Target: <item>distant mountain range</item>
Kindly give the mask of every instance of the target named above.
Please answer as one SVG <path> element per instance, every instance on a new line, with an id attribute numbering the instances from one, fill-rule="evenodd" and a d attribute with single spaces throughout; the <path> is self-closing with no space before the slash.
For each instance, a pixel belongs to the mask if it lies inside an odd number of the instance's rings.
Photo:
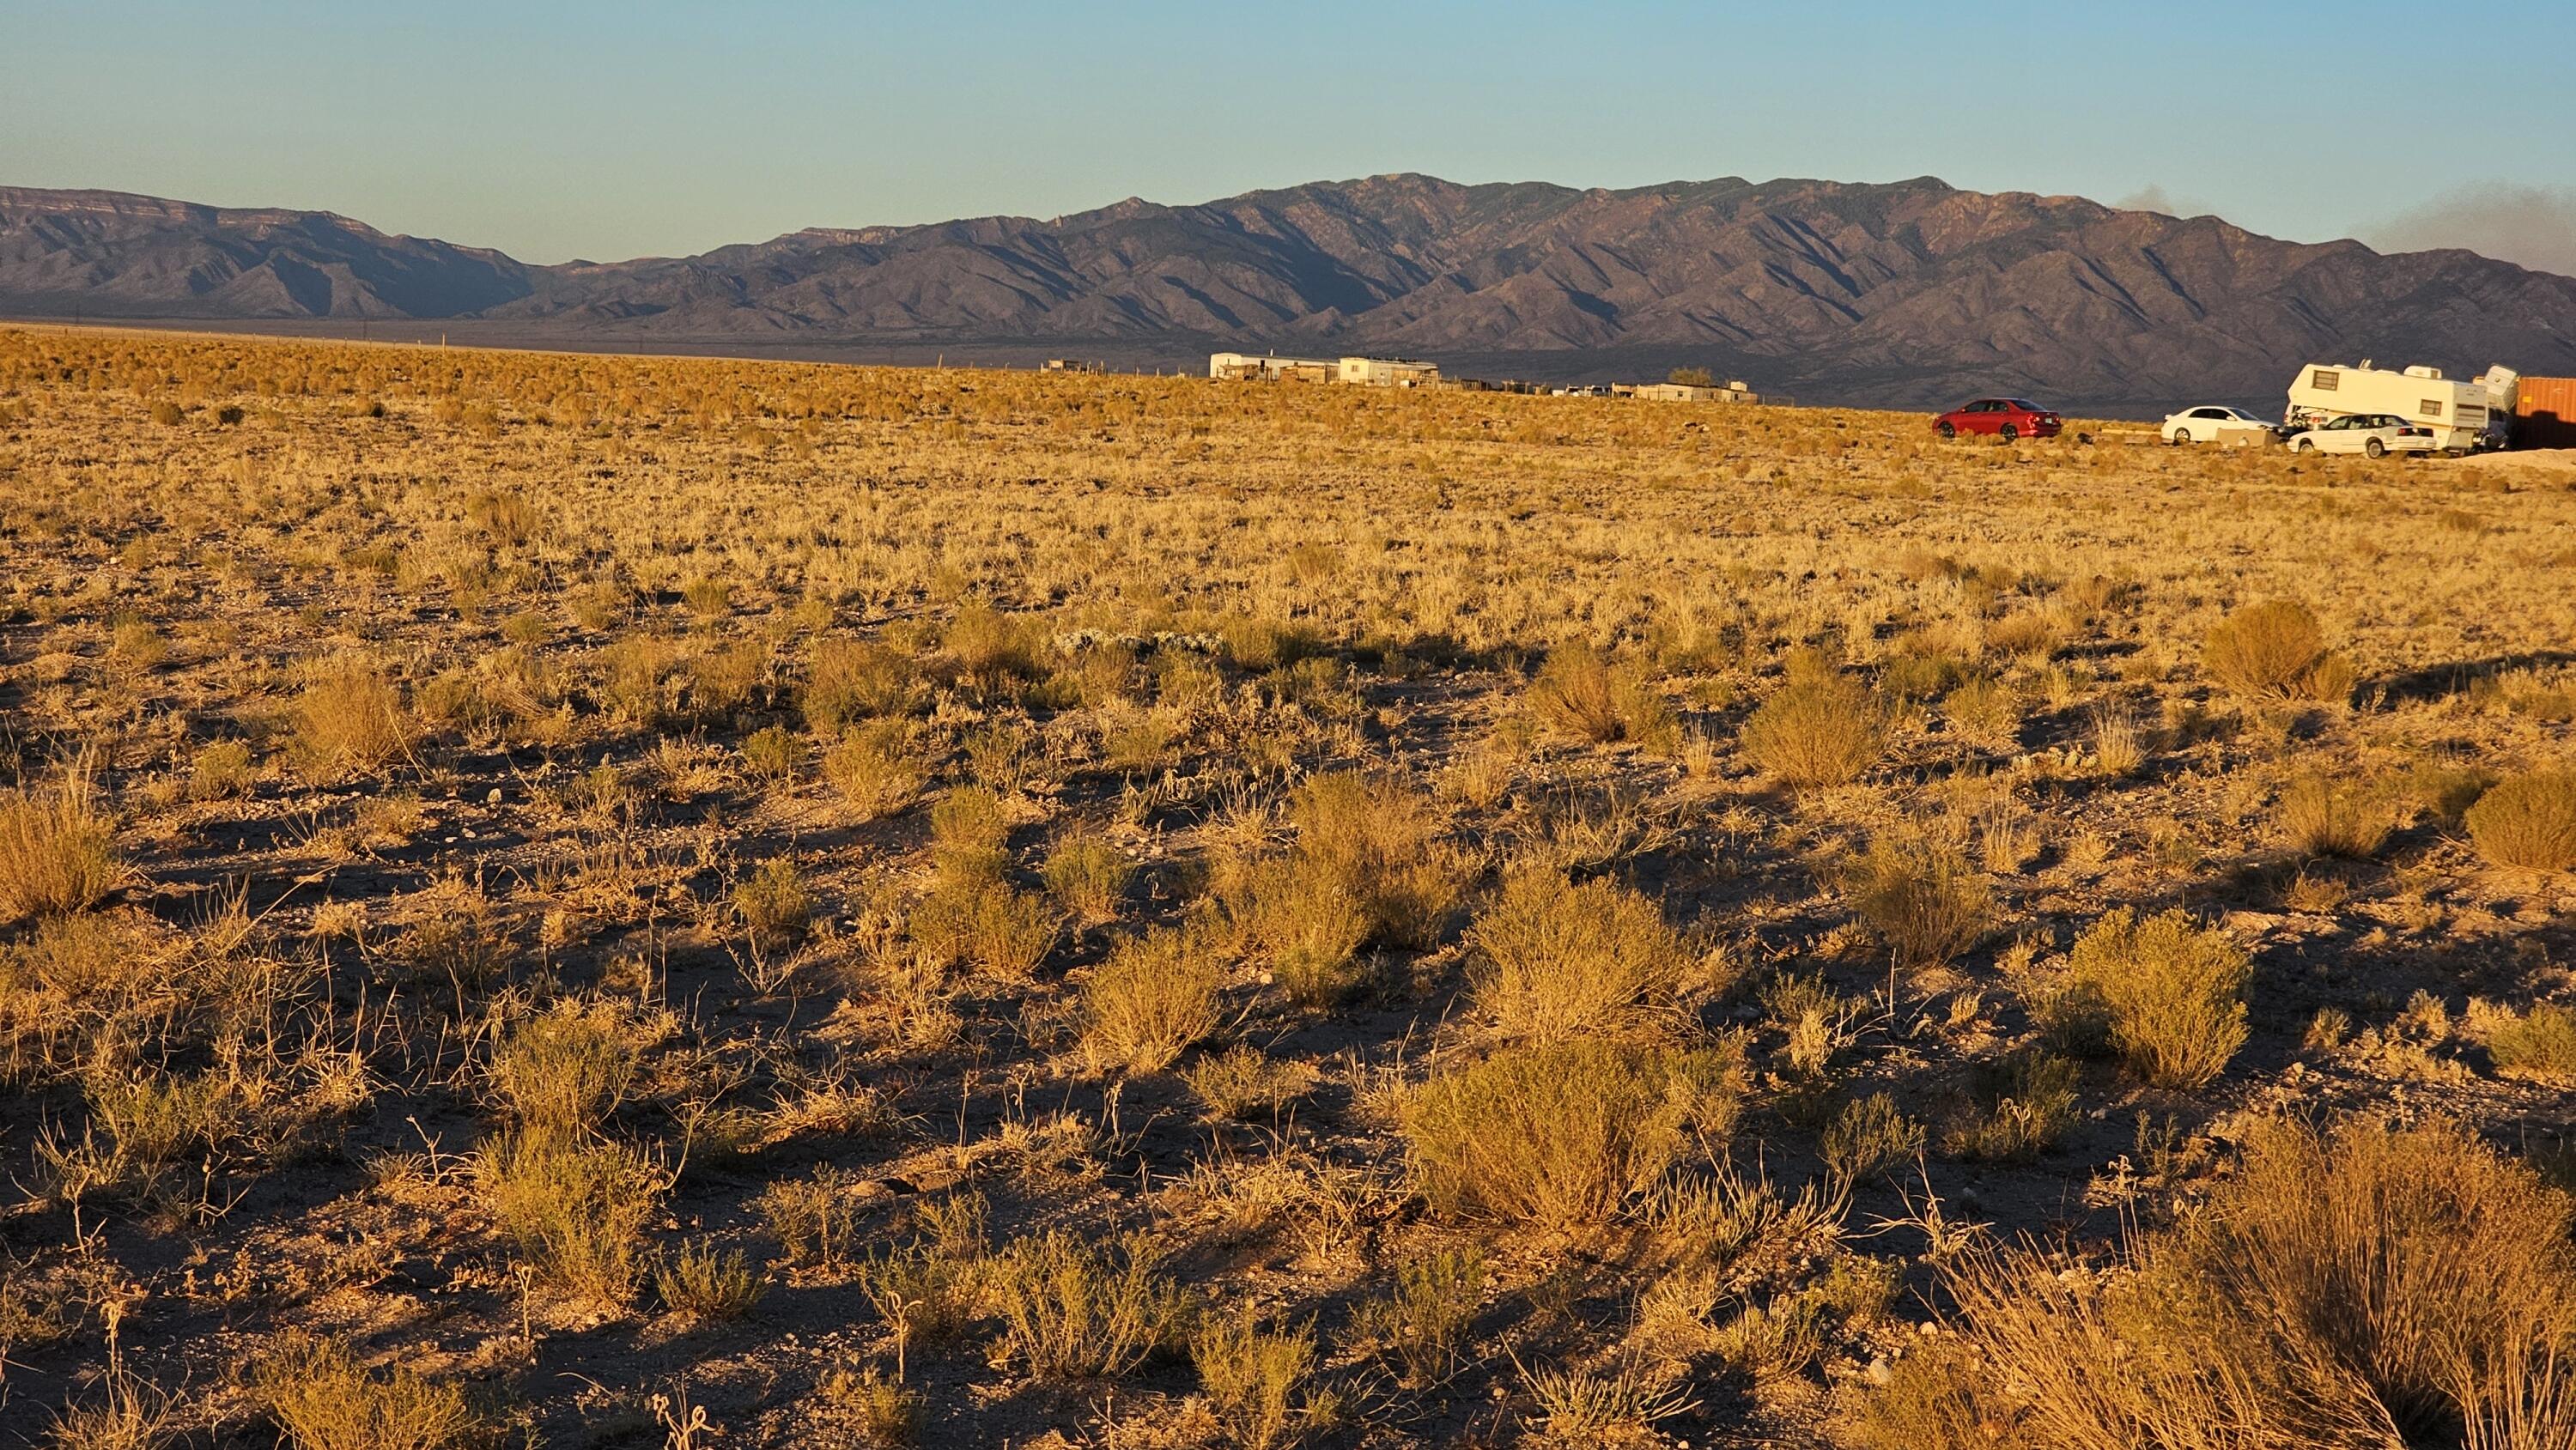
<path id="1" fill-rule="evenodd" d="M 1525 184 L 1470 185 L 1399 175 L 1264 191 L 1190 207 L 1131 201 L 1055 220 L 997 217 L 918 226 L 810 230 L 685 258 L 539 266 L 489 250 L 391 235 L 330 213 L 226 209 L 117 193 L 0 188 L 0 317 L 199 320 L 309 330 L 434 321 L 464 341 L 862 358 L 946 351 L 999 361 L 1061 352 L 1188 365 L 1212 348 L 1428 356 L 1456 372 L 1566 379 L 1658 375 L 1675 364 L 1698 364 L 1804 400 L 1916 405 L 1987 391 L 2021 392 L 2059 406 L 2134 411 L 2199 400 L 2277 403 L 2301 361 L 2427 362 L 2465 373 L 2499 361 L 2533 374 L 2576 373 L 2576 281 L 2454 250 L 2382 255 L 2356 242 L 2284 243 L 2207 216 L 2185 219 L 2065 197 L 1966 192 L 1929 178 L 1883 185 L 1729 179 L 1616 190 Z"/>

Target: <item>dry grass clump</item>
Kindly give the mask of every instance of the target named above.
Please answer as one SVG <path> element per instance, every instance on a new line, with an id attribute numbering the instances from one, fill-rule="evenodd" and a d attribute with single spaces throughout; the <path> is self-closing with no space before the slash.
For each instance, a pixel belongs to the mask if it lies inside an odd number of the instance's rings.
<path id="1" fill-rule="evenodd" d="M 451 1450 L 490 1442 L 495 1426 L 457 1384 L 433 1379 L 398 1362 L 377 1373 L 362 1367 L 345 1345 L 298 1333 L 253 1366 L 252 1390 L 287 1441 L 299 1450 Z"/>
<path id="2" fill-rule="evenodd" d="M 1731 1130 L 1740 1091 L 1737 1059 L 1729 1051 L 1612 1043 L 1591 1037 L 1507 1049 L 1486 1059 L 1440 1072 L 1413 1092 L 1404 1105 L 1403 1125 L 1419 1190 L 1439 1210 L 1559 1229 L 1599 1225 L 1664 1175 L 1690 1140 L 1719 1141 Z"/>
<path id="3" fill-rule="evenodd" d="M 2498 866 L 2540 872 L 2557 872 L 2576 868 L 2576 770 L 2556 769 L 2513 776 L 2487 790 L 2463 813 L 2463 820 L 2481 854 Z"/>
<path id="4" fill-rule="evenodd" d="M 1918 832 L 1898 832 L 1875 837 L 1868 851 L 1843 872 L 1843 884 L 1856 914 L 1886 943 L 1899 967 L 1922 967 L 1946 963 L 1983 941 L 1995 913 L 1991 891 L 1958 848 Z"/>
<path id="5" fill-rule="evenodd" d="M 50 787 L 0 796 L 0 903 L 9 918 L 66 913 L 86 908 L 113 889 L 120 875 L 113 822 L 100 807 L 91 772 L 85 765 L 75 765 Z"/>
<path id="6" fill-rule="evenodd" d="M 2103 917 L 2079 937 L 2071 954 L 2066 987 L 2048 1013 L 2058 1033 L 2073 1041 L 2107 1034 L 2108 1044 L 2143 1082 L 2162 1088 L 2196 1088 L 2214 1079 L 2247 1038 L 2246 1011 L 2240 995 L 2251 969 L 2249 956 L 2219 929 L 2198 927 L 2184 911 L 2169 911 L 2141 922 L 2129 908 L 2122 908 Z"/>
<path id="7" fill-rule="evenodd" d="M 2213 679 L 2238 694 L 2338 701 L 2349 696 L 2355 679 L 2351 666 L 2325 647 L 2323 632 L 2313 612 L 2297 601 L 2271 600 L 2234 610 L 2211 629 L 2203 644 L 2203 665 Z"/>
<path id="8" fill-rule="evenodd" d="M 2363 1445 L 2440 1444 L 2535 1450 L 2576 1441 L 2576 1256 L 2570 1256 L 2568 1197 L 2456 1129 L 2348 1125 L 2332 1133 L 2278 1122 L 2253 1134 L 2240 1172 L 2219 1182 L 2206 1212 L 2134 1249 L 2120 1273 L 2088 1275 L 2037 1249 L 1971 1256 L 1947 1276 L 1966 1352 L 1911 1358 L 1866 1415 L 1871 1443 L 1894 1450 L 1968 1450 L 2006 1444 L 2093 1450 L 2252 1444 L 2314 1450 Z"/>
<path id="9" fill-rule="evenodd" d="M 1121 944 L 1083 985 L 1081 1045 L 1086 1060 L 1094 1073 L 1150 1074 L 1170 1066 L 1188 1047 L 1214 1034 L 1223 1023 L 1217 1000 L 1223 967 L 1202 937 L 1179 929 L 1160 929 Z"/>
<path id="10" fill-rule="evenodd" d="M 2337 782 L 2321 775 L 2303 775 L 2287 786 L 2275 808 L 2275 828 L 2286 844 L 2299 855 L 2367 859 L 2379 850 L 2395 825 L 2383 797 L 2368 790 Z"/>
<path id="11" fill-rule="evenodd" d="M 1579 645 L 1565 645 L 1552 650 L 1528 693 L 1531 706 L 1550 729 L 1566 737 L 1587 743 L 1633 742 L 1660 753 L 1670 753 L 1679 743 L 1679 723 L 1668 705 L 1653 691 L 1641 666 L 1614 664 L 1598 651 Z"/>
<path id="12" fill-rule="evenodd" d="M 1480 959 L 1473 986 L 1475 1004 L 1506 1034 L 1542 1041 L 1616 1028 L 1674 1011 L 1699 960 L 1665 920 L 1656 902 L 1607 880 L 1574 884 L 1555 871 L 1525 869 L 1512 873 L 1493 902 L 1477 915 L 1466 939 Z"/>
<path id="13" fill-rule="evenodd" d="M 634 1025 L 624 1005 L 604 1000 L 592 1003 L 564 1002 L 520 1025 L 494 1057 L 491 1076 L 494 1096 L 523 1131 L 552 1142 L 572 1143 L 590 1136 L 627 1097 L 637 1072 Z"/>
<path id="14" fill-rule="evenodd" d="M 1884 749 L 1884 715 L 1865 687 L 1849 677 L 1823 670 L 1798 672 L 1747 719 L 1741 734 L 1742 748 L 1757 765 L 1798 788 L 1827 787 L 1851 783 L 1880 759 Z"/>
<path id="15" fill-rule="evenodd" d="M 1108 1245 L 1093 1245 L 1061 1231 L 1053 1230 L 1014 1241 L 990 1262 L 988 1281 L 1004 1330 L 996 1351 L 1041 1378 L 1095 1379 L 1125 1374 L 1142 1363 L 1149 1354 L 1176 1341 L 1191 1308 L 1191 1297 L 1161 1273 L 1161 1254 L 1149 1238 L 1133 1234 Z"/>
<path id="16" fill-rule="evenodd" d="M 294 704 L 295 744 L 298 759 L 309 769 L 321 774 L 368 773 L 410 750 L 413 732 L 398 689 L 379 665 L 355 656 L 338 656 L 315 667 Z"/>

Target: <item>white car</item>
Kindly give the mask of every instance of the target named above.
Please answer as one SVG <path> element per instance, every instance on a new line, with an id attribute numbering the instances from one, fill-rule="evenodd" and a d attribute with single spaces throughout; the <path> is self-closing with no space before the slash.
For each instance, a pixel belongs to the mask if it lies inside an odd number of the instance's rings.
<path id="1" fill-rule="evenodd" d="M 2297 434 L 2289 441 L 2294 450 L 2303 453 L 2359 453 L 2375 459 L 2391 452 L 2430 453 L 2439 446 L 2432 429 L 2393 415 L 2377 414 L 2354 414 L 2336 418 Z"/>
<path id="2" fill-rule="evenodd" d="M 2245 409 L 2233 406 L 2207 405 L 2180 411 L 2165 418 L 2160 431 L 2165 442 L 2172 444 L 2186 444 L 2217 441 L 2220 430 L 2270 430 L 2273 425 Z"/>

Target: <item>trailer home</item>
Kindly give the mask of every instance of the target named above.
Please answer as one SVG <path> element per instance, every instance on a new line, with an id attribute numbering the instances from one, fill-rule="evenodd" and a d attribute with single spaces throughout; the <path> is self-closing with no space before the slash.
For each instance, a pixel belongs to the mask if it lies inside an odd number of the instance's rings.
<path id="1" fill-rule="evenodd" d="M 2374 369 L 2367 359 L 2358 367 L 2316 363 L 2303 368 L 2289 390 L 2284 422 L 2294 429 L 2312 428 L 2339 416 L 2386 413 L 2433 430 L 2438 449 L 2461 452 L 2502 445 L 2514 404 L 2516 373 L 2497 365 L 2472 380 L 2449 380 L 2436 368 L 2412 365 L 2401 370 Z"/>

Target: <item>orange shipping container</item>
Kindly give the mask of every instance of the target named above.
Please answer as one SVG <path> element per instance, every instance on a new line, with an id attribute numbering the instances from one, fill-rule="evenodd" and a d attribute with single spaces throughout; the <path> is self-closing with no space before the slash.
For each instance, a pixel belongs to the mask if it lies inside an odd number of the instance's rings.
<path id="1" fill-rule="evenodd" d="M 2528 377 L 2519 378 L 2513 441 L 2515 447 L 2576 448 L 2576 378 Z"/>

